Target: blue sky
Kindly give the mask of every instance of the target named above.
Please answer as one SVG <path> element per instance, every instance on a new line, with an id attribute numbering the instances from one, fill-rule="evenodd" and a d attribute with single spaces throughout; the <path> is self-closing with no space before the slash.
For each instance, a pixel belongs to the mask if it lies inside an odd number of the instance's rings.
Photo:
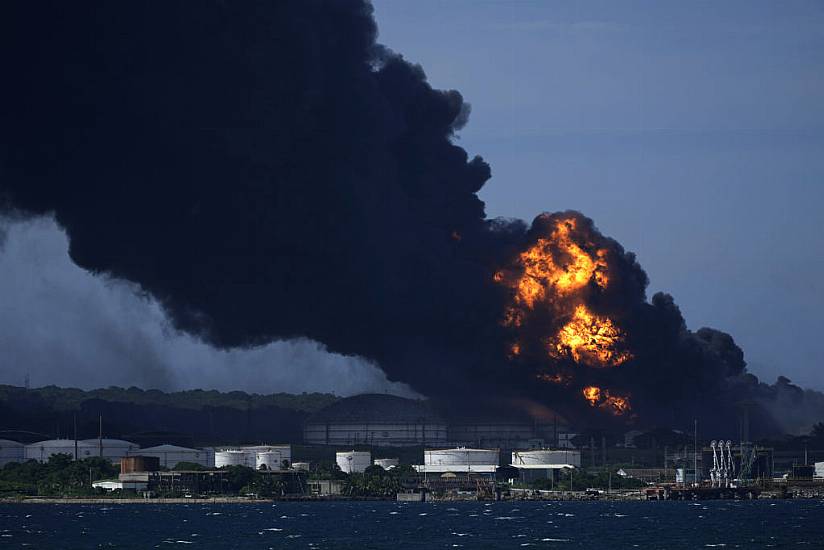
<path id="1" fill-rule="evenodd" d="M 820 227 L 824 214 L 824 3 L 737 1 L 711 2 L 613 2 L 375 0 L 381 42 L 423 66 L 434 87 L 459 89 L 473 107 L 469 125 L 460 133 L 460 142 L 469 152 L 483 155 L 492 165 L 493 178 L 482 192 L 489 215 L 530 219 L 543 210 L 578 209 L 594 219 L 601 230 L 637 253 L 651 280 L 650 291 L 665 290 L 674 295 L 692 329 L 707 325 L 730 332 L 744 349 L 752 371 L 769 382 L 782 373 L 807 386 L 824 389 L 821 337 L 824 332 L 824 240 Z"/>

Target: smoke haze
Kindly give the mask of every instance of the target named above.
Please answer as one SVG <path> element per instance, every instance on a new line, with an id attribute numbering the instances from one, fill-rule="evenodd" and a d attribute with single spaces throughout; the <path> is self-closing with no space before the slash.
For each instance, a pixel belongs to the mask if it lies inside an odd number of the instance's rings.
<path id="1" fill-rule="evenodd" d="M 281 391 L 298 393 L 317 391 L 347 395 L 365 392 L 387 392 L 399 395 L 414 395 L 405 385 L 389 382 L 377 367 L 357 358 L 327 353 L 320 344 L 306 340 L 278 342 L 250 350 L 220 350 L 174 330 L 157 302 L 148 296 L 136 294 L 134 285 L 90 274 L 74 265 L 68 256 L 68 243 L 65 235 L 50 218 L 36 218 L 25 222 L 0 219 L 0 233 L 8 235 L 6 246 L 0 250 L 0 287 L 3 298 L 0 310 L 0 384 L 23 385 L 27 374 L 33 386 L 52 384 L 89 389 L 113 385 L 172 390 L 200 388 L 254 392 Z"/>

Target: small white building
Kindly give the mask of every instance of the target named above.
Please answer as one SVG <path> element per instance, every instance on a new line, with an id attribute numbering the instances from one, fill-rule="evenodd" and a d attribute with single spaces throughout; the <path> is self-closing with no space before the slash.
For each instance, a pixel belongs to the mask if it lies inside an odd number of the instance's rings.
<path id="1" fill-rule="evenodd" d="M 143 481 L 113 480 L 101 480 L 92 482 L 92 487 L 102 489 L 106 491 L 123 490 L 130 490 L 141 491 L 147 489 L 148 483 Z"/>
<path id="2" fill-rule="evenodd" d="M 0 439 L 0 468 L 9 463 L 18 462 L 23 462 L 25 459 L 25 445 L 16 441 Z"/>
<path id="3" fill-rule="evenodd" d="M 336 462 L 341 471 L 345 473 L 362 473 L 372 464 L 371 453 L 367 451 L 356 451 L 341 452 L 336 452 Z"/>
<path id="4" fill-rule="evenodd" d="M 176 467 L 178 463 L 184 462 L 193 463 L 209 468 L 215 466 L 215 456 L 214 451 L 207 449 L 199 449 L 189 448 L 173 445 L 166 444 L 158 446 L 140 449 L 130 452 L 130 456 L 140 456 L 155 457 L 159 459 L 159 465 L 165 468 L 172 469 Z"/>
<path id="5" fill-rule="evenodd" d="M 311 466 L 309 462 L 293 462 L 292 464 L 292 468 L 296 470 L 299 470 L 309 472 Z"/>
<path id="6" fill-rule="evenodd" d="M 814 466 L 814 477 L 817 478 L 824 478 L 824 462 L 816 462 Z"/>

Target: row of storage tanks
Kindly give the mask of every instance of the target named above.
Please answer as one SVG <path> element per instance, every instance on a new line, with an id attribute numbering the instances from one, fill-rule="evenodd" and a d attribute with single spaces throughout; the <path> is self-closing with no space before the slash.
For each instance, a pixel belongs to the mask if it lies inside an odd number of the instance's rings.
<path id="1" fill-rule="evenodd" d="M 147 448 L 140 448 L 137 444 L 124 440 L 104 438 L 100 439 L 73 440 L 61 439 L 43 441 L 26 445 L 15 441 L 0 439 L 0 467 L 11 462 L 24 462 L 30 460 L 47 462 L 52 455 L 65 454 L 82 459 L 100 456 L 114 462 L 126 456 L 141 456 L 158 457 L 161 467 L 174 468 L 179 462 L 190 462 L 206 467 L 218 467 L 240 465 L 259 469 L 263 467 L 270 470 L 280 470 L 291 465 L 291 446 L 287 445 L 248 446 L 224 449 L 194 449 L 172 445 L 163 445 Z"/>
<path id="2" fill-rule="evenodd" d="M 80 459 L 99 456 L 118 462 L 124 456 L 143 456 L 158 457 L 161 467 L 174 468 L 179 462 L 190 462 L 207 467 L 244 466 L 259 469 L 280 470 L 292 464 L 291 445 L 266 445 L 216 449 L 193 449 L 171 445 L 163 445 L 142 449 L 136 444 L 122 440 L 106 439 L 67 440 L 63 439 L 43 441 L 27 445 L 8 440 L 0 440 L 0 467 L 10 462 L 23 462 L 29 460 L 48 461 L 50 456 L 63 453 Z M 415 467 L 420 471 L 475 471 L 494 470 L 500 463 L 500 451 L 496 449 L 475 449 L 459 447 L 451 449 L 428 449 L 424 451 L 424 464 Z M 580 467 L 580 452 L 567 450 L 544 450 L 513 451 L 511 464 L 516 467 L 528 469 L 532 468 L 569 466 Z M 336 462 L 342 471 L 347 473 L 362 472 L 373 463 L 389 470 L 398 464 L 398 460 L 393 458 L 377 459 L 373 461 L 369 451 L 352 451 L 336 453 Z"/>
<path id="3" fill-rule="evenodd" d="M 419 472 L 466 472 L 493 473 L 500 466 L 500 449 L 476 449 L 459 447 L 447 449 L 428 449 L 424 451 L 424 464 L 414 466 Z M 580 451 L 539 449 L 512 452 L 511 465 L 520 469 L 554 469 L 570 467 L 580 467 L 581 463 Z M 378 465 L 388 470 L 398 465 L 398 459 L 377 459 L 372 461 L 369 451 L 354 451 L 336 452 L 336 462 L 341 471 L 348 473 L 362 473 L 372 464 Z"/>

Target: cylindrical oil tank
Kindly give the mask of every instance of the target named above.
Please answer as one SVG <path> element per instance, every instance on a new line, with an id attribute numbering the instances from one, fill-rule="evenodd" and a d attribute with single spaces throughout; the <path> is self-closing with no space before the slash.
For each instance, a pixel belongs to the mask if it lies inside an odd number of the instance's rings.
<path id="1" fill-rule="evenodd" d="M 340 469 L 345 473 L 362 473 L 372 464 L 371 453 L 366 451 L 356 451 L 341 452 L 336 452 L 336 462 Z"/>
<path id="2" fill-rule="evenodd" d="M 470 465 L 499 465 L 500 453 L 498 449 L 476 449 L 460 447 L 452 449 L 439 449 L 425 450 L 425 465 L 429 466 Z"/>
<path id="3" fill-rule="evenodd" d="M 282 469 L 282 463 L 281 454 L 276 451 L 264 451 L 260 452 L 256 452 L 255 468 L 260 469 L 273 470 L 277 471 Z"/>
<path id="4" fill-rule="evenodd" d="M 98 444 L 92 445 L 85 441 L 78 441 L 67 439 L 55 439 L 37 442 L 25 446 L 24 451 L 24 456 L 25 460 L 36 460 L 40 462 L 48 462 L 50 457 L 57 454 L 65 454 L 73 458 L 80 460 L 91 457 L 98 456 Z"/>
<path id="5" fill-rule="evenodd" d="M 119 462 L 121 458 L 126 456 L 130 453 L 139 449 L 139 445 L 128 441 L 117 439 L 104 438 L 102 439 L 90 439 L 82 440 L 82 443 L 87 444 L 94 449 L 92 456 L 100 456 L 114 462 Z"/>
<path id="6" fill-rule="evenodd" d="M 245 466 L 253 468 L 255 467 L 255 452 L 242 449 L 229 449 L 215 452 L 215 467 L 219 468 L 227 466 Z"/>
<path id="7" fill-rule="evenodd" d="M 0 439 L 0 468 L 6 464 L 14 462 L 23 462 L 25 454 L 24 451 L 25 446 L 21 443 L 12 440 Z"/>
<path id="8" fill-rule="evenodd" d="M 581 458 L 580 451 L 574 450 L 560 450 L 539 449 L 535 450 L 514 451 L 512 454 L 512 465 L 550 465 L 569 464 L 578 467 L 581 465 Z"/>
<path id="9" fill-rule="evenodd" d="M 382 467 L 385 471 L 396 467 L 399 463 L 399 459 L 395 458 L 384 458 L 380 459 L 374 459 L 374 465 Z"/>
<path id="10" fill-rule="evenodd" d="M 256 453 L 272 453 L 268 458 L 277 464 L 277 467 L 271 468 L 269 469 L 282 469 L 282 465 L 284 461 L 288 464 L 291 464 L 291 445 L 260 445 L 256 446 L 245 446 L 240 448 L 243 450 L 250 451 Z"/>

